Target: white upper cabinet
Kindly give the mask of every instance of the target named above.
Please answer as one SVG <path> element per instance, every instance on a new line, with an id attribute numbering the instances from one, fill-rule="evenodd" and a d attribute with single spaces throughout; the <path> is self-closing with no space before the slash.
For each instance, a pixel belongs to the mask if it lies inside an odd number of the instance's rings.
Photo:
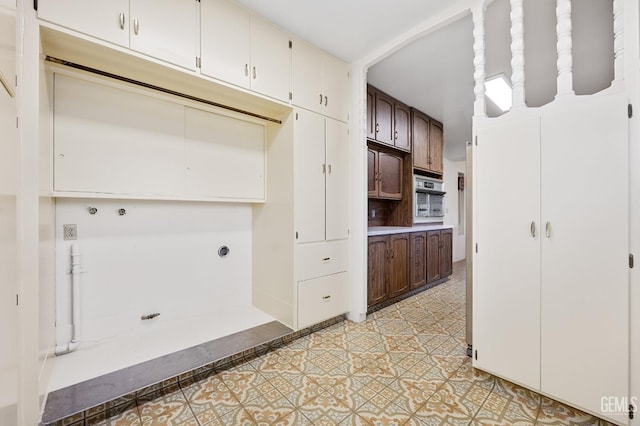
<path id="1" fill-rule="evenodd" d="M 258 17 L 252 15 L 251 22 L 251 65 L 250 74 L 252 90 L 270 97 L 288 102 L 290 89 L 291 60 L 290 38 L 287 33 Z"/>
<path id="2" fill-rule="evenodd" d="M 39 18 L 121 46 L 129 48 L 159 59 L 195 71 L 198 37 L 198 2 L 194 0 L 164 0 L 160 1 L 144 0 L 102 0 L 94 1 L 72 0 L 40 0 L 38 8 Z"/>
<path id="3" fill-rule="evenodd" d="M 130 0 L 130 18 L 129 22 L 130 34 L 130 48 L 137 51 L 192 70 L 196 69 L 196 64 L 198 33 L 198 17 L 197 10 L 198 2 L 194 0 Z"/>
<path id="4" fill-rule="evenodd" d="M 40 0 L 38 6 L 38 14 L 39 18 L 124 47 L 129 47 L 129 0 L 101 0 L 97 1 L 75 0 Z"/>
<path id="5" fill-rule="evenodd" d="M 245 88 L 250 88 L 251 17 L 248 11 L 230 0 L 201 0 L 201 73 Z"/>
<path id="6" fill-rule="evenodd" d="M 317 112 L 342 121 L 347 121 L 348 117 L 349 97 L 349 69 L 347 64 L 304 41 L 296 38 L 293 43 L 292 54 L 292 100 L 293 104 L 312 111 Z"/>

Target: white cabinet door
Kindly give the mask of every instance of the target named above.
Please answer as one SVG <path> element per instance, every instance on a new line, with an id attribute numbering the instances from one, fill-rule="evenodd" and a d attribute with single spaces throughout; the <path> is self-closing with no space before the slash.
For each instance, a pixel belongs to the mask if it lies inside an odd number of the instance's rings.
<path id="1" fill-rule="evenodd" d="M 629 387 L 629 345 L 629 286 L 628 133 L 627 102 L 623 94 L 604 98 L 582 99 L 583 104 L 570 109 L 550 110 L 542 117 L 542 221 L 549 224 L 549 234 L 542 230 L 542 361 L 541 389 L 545 393 L 606 417 L 611 414 L 601 412 L 601 397 L 606 396 L 626 397 Z M 619 422 L 626 419 L 619 415 L 610 418 Z M 519 280 L 527 275 L 523 272 L 518 275 Z"/>
<path id="2" fill-rule="evenodd" d="M 78 0 L 40 0 L 38 4 L 38 17 L 42 19 L 124 47 L 129 47 L 129 0 L 100 0 L 96 1 Z"/>
<path id="3" fill-rule="evenodd" d="M 474 366 L 538 390 L 540 386 L 540 242 L 542 231 L 539 221 L 540 209 L 540 123 L 538 117 L 514 123 L 477 130 L 478 143 L 474 153 L 474 194 L 476 217 L 476 241 L 479 249 L 474 259 L 474 291 L 473 346 L 477 353 Z"/>
<path id="4" fill-rule="evenodd" d="M 324 54 L 324 68 L 323 95 L 327 97 L 324 101 L 324 113 L 328 116 L 338 120 L 344 121 L 348 120 L 350 92 L 349 68 L 347 64 L 330 55 Z"/>
<path id="5" fill-rule="evenodd" d="M 130 48 L 137 51 L 191 70 L 195 70 L 197 51 L 198 30 L 199 26 L 197 11 L 197 0 L 131 0 L 130 9 Z"/>
<path id="6" fill-rule="evenodd" d="M 349 284 L 347 271 L 340 273 L 300 282 L 298 284 L 298 329 L 304 328 L 331 318 L 344 313 L 349 309 Z"/>
<path id="7" fill-rule="evenodd" d="M 16 60 L 15 38 L 16 22 L 16 18 L 14 14 L 5 13 L 0 9 L 0 40 L 3 40 L 0 44 L 0 91 L 4 90 L 3 86 L 6 86 L 7 92 L 14 94 L 15 90 Z"/>
<path id="8" fill-rule="evenodd" d="M 250 88 L 251 17 L 248 11 L 229 0 L 201 0 L 201 73 L 246 88 Z"/>
<path id="9" fill-rule="evenodd" d="M 323 59 L 324 53 L 319 49 L 300 39 L 293 40 L 292 57 L 292 100 L 293 104 L 319 113 L 323 112 L 324 105 L 323 87 Z"/>
<path id="10" fill-rule="evenodd" d="M 348 126 L 344 123 L 330 119 L 326 119 L 326 159 L 327 163 L 326 186 L 326 240 L 347 239 L 349 231 L 349 166 L 350 162 L 349 149 Z"/>
<path id="11" fill-rule="evenodd" d="M 186 170 L 185 187 L 187 196 L 256 200 L 263 200 L 265 195 L 265 129 L 263 125 L 191 108 L 185 108 L 185 166 Z"/>
<path id="12" fill-rule="evenodd" d="M 253 15 L 251 21 L 251 89 L 257 92 L 288 103 L 289 99 L 291 66 L 291 50 L 289 46 L 289 38 L 288 34 L 269 23 Z"/>
<path id="13" fill-rule="evenodd" d="M 184 149 L 183 107 L 167 101 L 56 74 L 54 90 L 54 190 L 59 191 L 73 191 L 101 193 L 180 196 L 184 189 L 183 163 Z"/>
<path id="14" fill-rule="evenodd" d="M 320 115 L 303 110 L 295 110 L 296 118 L 294 122 L 294 195 L 295 227 L 298 243 L 324 241 L 325 237 L 325 173 L 326 169 L 325 154 L 325 119 Z"/>

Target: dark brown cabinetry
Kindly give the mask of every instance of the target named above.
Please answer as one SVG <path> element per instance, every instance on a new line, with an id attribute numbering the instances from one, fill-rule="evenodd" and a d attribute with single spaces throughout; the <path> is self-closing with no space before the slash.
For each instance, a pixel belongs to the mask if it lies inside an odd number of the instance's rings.
<path id="1" fill-rule="evenodd" d="M 413 153 L 413 165 L 415 169 L 442 175 L 443 171 L 443 159 L 442 155 L 443 149 L 443 132 L 441 123 L 434 120 L 417 110 L 411 108 L 412 139 Z"/>
<path id="2" fill-rule="evenodd" d="M 439 231 L 428 231 L 426 238 L 426 256 L 427 260 L 426 265 L 426 278 L 427 284 L 452 274 L 452 230 L 448 229 Z"/>
<path id="3" fill-rule="evenodd" d="M 367 90 L 367 138 L 376 142 L 408 152 L 411 152 L 411 131 L 410 108 L 406 105 L 368 85 Z"/>
<path id="4" fill-rule="evenodd" d="M 410 234 L 404 233 L 374 237 L 369 237 L 368 244 L 368 306 L 373 306 L 385 300 L 402 294 L 409 290 Z"/>
<path id="5" fill-rule="evenodd" d="M 367 153 L 368 171 L 368 177 L 367 181 L 369 198 L 395 199 L 396 200 L 402 199 L 403 158 L 397 155 L 369 148 Z"/>
<path id="6" fill-rule="evenodd" d="M 451 275 L 452 271 L 452 229 L 424 231 L 368 237 L 368 306 L 376 305 L 388 299 L 394 298 L 407 292 Z"/>
<path id="7" fill-rule="evenodd" d="M 420 287 L 426 284 L 426 232 L 416 232 L 411 234 L 410 240 L 411 244 L 410 251 L 411 256 L 410 265 L 410 288 L 413 289 Z"/>

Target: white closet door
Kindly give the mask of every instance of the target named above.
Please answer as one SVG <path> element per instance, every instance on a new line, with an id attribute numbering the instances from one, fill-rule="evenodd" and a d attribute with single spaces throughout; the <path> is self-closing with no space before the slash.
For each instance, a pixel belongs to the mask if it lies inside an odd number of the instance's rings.
<path id="1" fill-rule="evenodd" d="M 303 110 L 295 110 L 296 118 L 294 122 L 294 197 L 295 227 L 298 243 L 324 241 L 325 237 L 325 173 L 326 169 L 325 152 L 325 125 L 323 116 Z"/>
<path id="2" fill-rule="evenodd" d="M 230 199 L 263 200 L 265 196 L 265 125 L 191 108 L 185 108 L 185 158 L 186 170 L 185 187 L 187 196 Z"/>
<path id="3" fill-rule="evenodd" d="M 629 229 L 628 204 L 628 123 L 626 98 L 619 96 L 582 98 L 574 108 L 546 111 L 542 118 L 542 220 L 549 225 L 549 236 L 542 234 L 542 392 L 595 412 L 600 412 L 602 396 L 628 396 L 629 339 L 628 282 Z M 620 415 L 612 418 L 624 423 L 628 417 Z"/>
<path id="4" fill-rule="evenodd" d="M 326 240 L 348 239 L 349 219 L 349 151 L 348 126 L 344 123 L 326 118 L 326 148 L 327 166 L 326 189 Z"/>
<path id="5" fill-rule="evenodd" d="M 474 261 L 474 316 L 473 320 L 474 348 L 477 352 L 477 360 L 474 356 L 474 366 L 534 389 L 539 389 L 540 367 L 540 319 L 539 315 L 540 273 L 539 267 L 540 245 L 540 185 L 539 118 L 534 118 L 477 130 L 478 144 L 475 148 L 475 177 L 476 241 L 479 249 Z"/>
<path id="6" fill-rule="evenodd" d="M 348 121 L 350 92 L 349 65 L 331 55 L 325 54 L 323 64 L 323 73 L 324 77 L 323 84 L 323 95 L 327 96 L 325 103 L 324 113 L 328 116 L 343 121 Z"/>
<path id="7" fill-rule="evenodd" d="M 289 98 L 291 70 L 291 49 L 289 49 L 289 38 L 288 34 L 270 23 L 253 15 L 251 21 L 251 89 L 257 92 L 285 102 L 289 102 Z"/>

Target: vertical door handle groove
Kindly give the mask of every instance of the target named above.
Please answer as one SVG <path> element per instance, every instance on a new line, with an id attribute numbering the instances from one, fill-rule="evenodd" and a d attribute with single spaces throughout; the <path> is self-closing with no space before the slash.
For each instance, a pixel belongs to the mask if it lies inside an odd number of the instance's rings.
<path id="1" fill-rule="evenodd" d="M 134 31 L 135 35 L 138 35 L 139 33 L 139 20 L 136 18 L 134 18 Z"/>
<path id="2" fill-rule="evenodd" d="M 531 236 L 534 238 L 536 237 L 536 228 L 535 221 L 532 221 L 530 227 Z"/>
<path id="3" fill-rule="evenodd" d="M 551 237 L 551 226 L 549 221 L 547 221 L 545 225 L 545 228 L 546 238 L 550 239 Z"/>
<path id="4" fill-rule="evenodd" d="M 125 29 L 125 17 L 124 13 L 120 13 L 119 15 L 119 19 L 121 31 Z"/>

